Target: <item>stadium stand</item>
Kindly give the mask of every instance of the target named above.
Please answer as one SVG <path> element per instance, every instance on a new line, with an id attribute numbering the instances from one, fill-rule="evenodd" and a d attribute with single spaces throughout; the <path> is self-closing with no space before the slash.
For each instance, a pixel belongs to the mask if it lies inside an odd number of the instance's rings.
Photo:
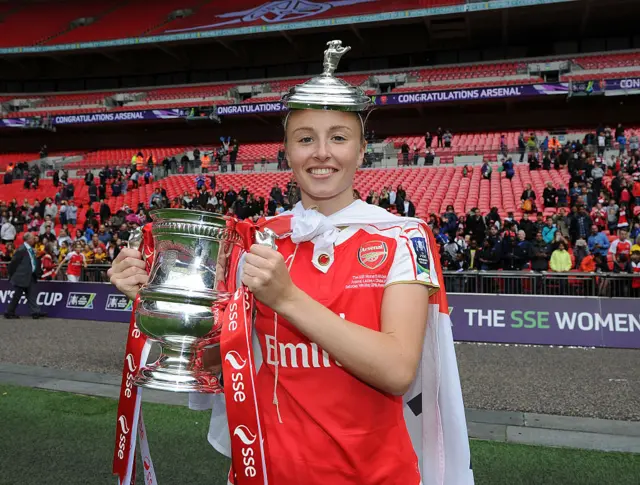
<path id="1" fill-rule="evenodd" d="M 64 8 L 58 2 L 31 4 L 26 4 L 17 10 L 6 12 L 2 25 L 2 47 L 20 46 L 45 43 L 53 38 L 58 34 L 69 29 L 72 21 L 82 17 L 95 17 L 108 10 L 113 3 L 106 0 L 99 0 L 88 2 L 78 0 L 64 2 Z M 35 19 L 38 28 L 25 28 L 26 26 L 33 25 Z M 8 2 L 2 5 L 8 7 L 12 4 Z"/>
<path id="2" fill-rule="evenodd" d="M 138 152 L 138 148 L 123 148 L 119 149 L 113 149 L 97 150 L 84 155 L 83 160 L 67 164 L 64 168 L 73 169 L 98 169 L 108 165 L 112 167 L 128 167 L 131 163 L 131 158 Z M 152 156 L 156 164 L 161 162 L 166 157 L 171 157 L 180 155 L 193 147 L 167 147 L 163 148 L 144 148 L 145 164 L 150 156 Z"/>
<path id="3" fill-rule="evenodd" d="M 181 0 L 156 0 L 152 2 L 145 0 L 130 0 L 116 5 L 118 6 L 104 13 L 88 26 L 76 28 L 48 40 L 46 44 L 60 44 L 106 40 L 130 37 L 137 37 L 145 34 L 166 22 L 169 16 L 173 11 L 190 7 L 198 2 L 185 2 Z"/>
<path id="4" fill-rule="evenodd" d="M 144 88 L 104 92 L 28 94 L 5 95 L 0 99 L 0 103 L 5 103 L 5 117 L 41 116 L 141 109 L 190 107 L 195 106 L 276 101 L 291 87 L 302 82 L 300 78 L 237 81 L 233 83 L 224 83 L 156 88 Z M 453 65 L 419 69 L 394 70 L 355 74 L 345 74 L 341 76 L 349 83 L 360 86 L 370 95 L 381 93 L 376 84 L 376 76 L 404 74 L 406 79 L 393 88 L 392 93 L 476 88 L 542 83 L 542 78 L 528 73 L 528 59 L 510 62 L 477 63 L 465 65 Z M 620 78 L 640 75 L 640 52 L 627 52 L 609 55 L 588 55 L 570 58 L 557 58 L 553 60 L 570 60 L 575 68 L 569 73 L 560 77 L 562 82 Z M 258 89 L 251 97 L 241 100 L 233 89 L 239 85 L 253 85 Z M 13 100 L 22 100 L 27 102 L 12 106 L 6 104 Z M 127 95 L 126 99 L 115 100 L 115 94 Z M 547 61 L 551 59 L 530 59 L 531 62 Z"/>

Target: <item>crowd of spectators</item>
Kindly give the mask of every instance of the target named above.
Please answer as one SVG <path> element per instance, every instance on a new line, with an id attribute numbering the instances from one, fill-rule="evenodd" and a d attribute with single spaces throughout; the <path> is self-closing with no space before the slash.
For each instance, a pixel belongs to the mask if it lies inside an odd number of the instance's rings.
<path id="1" fill-rule="evenodd" d="M 484 215 L 476 208 L 465 214 L 456 214 L 451 205 L 444 214 L 431 214 L 426 222 L 433 230 L 444 269 L 455 271 L 480 270 L 526 270 L 559 272 L 576 271 L 589 272 L 640 273 L 640 152 L 632 141 L 628 151 L 605 161 L 585 138 L 584 143 L 576 141 L 560 146 L 557 140 L 532 141 L 530 136 L 527 147 L 530 170 L 566 168 L 571 176 L 567 187 L 548 182 L 542 195 L 542 207 L 537 207 L 539 198 L 530 185 L 526 186 L 521 198 L 521 216 L 518 221 L 512 212 L 501 218 L 497 207 Z M 184 166 L 187 171 L 198 168 L 193 189 L 169 200 L 165 189 L 157 188 L 148 201 L 135 208 L 123 206 L 114 214 L 105 198 L 125 194 L 128 188 L 152 181 L 155 161 L 137 152 L 132 158 L 131 165 L 124 169 L 103 168 L 96 177 L 89 171 L 84 178 L 91 204 L 79 208 L 74 201 L 75 187 L 64 170 L 54 173 L 53 184 L 59 188 L 55 197 L 30 204 L 27 198 L 22 202 L 0 203 L 0 259 L 10 261 L 18 234 L 26 230 L 37 234 L 38 240 L 35 249 L 45 268 L 44 278 L 55 278 L 59 268 L 74 265 L 73 273 L 90 264 L 109 264 L 126 244 L 131 231 L 149 220 L 149 210 L 164 207 L 196 209 L 234 215 L 242 219 L 276 215 L 293 206 L 300 198 L 299 190 L 293 178 L 282 188 L 275 184 L 267 198 L 255 196 L 245 187 L 218 187 L 215 174 L 208 173 L 205 156 L 196 151 Z M 364 198 L 354 190 L 355 197 L 402 215 L 415 217 L 415 206 L 401 185 L 369 192 Z M 514 161 L 507 155 L 494 170 L 487 161 L 480 168 L 483 178 L 514 176 Z M 78 210 L 85 211 L 84 224 L 78 225 Z M 221 140 L 229 157 L 231 140 Z M 463 176 L 470 176 L 473 167 L 463 167 Z M 554 214 L 545 216 L 542 210 L 554 208 Z M 446 143 L 444 130 L 436 139 Z M 168 173 L 174 171 L 169 160 Z"/>

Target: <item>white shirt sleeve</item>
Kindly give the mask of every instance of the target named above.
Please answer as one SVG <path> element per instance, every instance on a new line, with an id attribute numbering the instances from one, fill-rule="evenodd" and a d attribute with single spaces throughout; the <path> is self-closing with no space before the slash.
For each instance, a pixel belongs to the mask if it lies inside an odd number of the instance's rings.
<path id="1" fill-rule="evenodd" d="M 397 243 L 393 264 L 387 278 L 385 286 L 401 283 L 419 283 L 431 287 L 430 294 L 434 293 L 440 287 L 432 251 L 432 234 L 415 222 L 408 222 L 396 239 Z"/>

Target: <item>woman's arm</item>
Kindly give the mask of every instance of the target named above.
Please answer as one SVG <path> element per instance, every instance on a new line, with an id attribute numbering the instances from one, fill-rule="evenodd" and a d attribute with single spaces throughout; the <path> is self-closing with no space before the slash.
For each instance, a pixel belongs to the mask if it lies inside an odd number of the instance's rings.
<path id="1" fill-rule="evenodd" d="M 375 331 L 349 321 L 349 314 L 343 319 L 296 287 L 290 278 L 282 255 L 270 248 L 254 245 L 246 256 L 242 280 L 259 300 L 286 319 L 308 338 L 326 351 L 353 375 L 370 385 L 390 394 L 400 395 L 407 391 L 415 376 L 423 345 L 428 309 L 429 288 L 421 284 L 400 284 L 387 287 L 384 293 L 381 312 L 381 331 Z"/>
<path id="2" fill-rule="evenodd" d="M 421 284 L 400 284 L 387 287 L 384 292 L 381 315 L 381 328 L 379 332 L 348 321 L 349 315 L 342 318 L 297 288 L 293 298 L 285 302 L 278 313 L 286 319 L 306 336 L 326 351 L 353 375 L 370 385 L 382 391 L 396 395 L 402 395 L 407 391 L 415 377 L 423 345 L 428 311 L 429 288 Z"/>

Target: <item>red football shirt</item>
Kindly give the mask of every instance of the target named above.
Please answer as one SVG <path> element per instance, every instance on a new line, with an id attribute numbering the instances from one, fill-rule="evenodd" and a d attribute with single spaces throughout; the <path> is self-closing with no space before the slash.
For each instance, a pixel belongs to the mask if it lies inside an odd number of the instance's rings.
<path id="1" fill-rule="evenodd" d="M 75 250 L 67 254 L 66 259 L 68 262 L 67 274 L 70 275 L 79 277 L 81 274 L 82 267 L 85 261 L 85 256 L 81 253 L 77 253 Z"/>
<path id="2" fill-rule="evenodd" d="M 263 418 L 273 480 L 277 485 L 418 485 L 420 481 L 418 462 L 404 421 L 402 397 L 386 394 L 364 383 L 342 368 L 336 360 L 316 344 L 310 341 L 282 317 L 278 317 L 276 331 L 273 311 L 264 305 L 257 303 L 256 327 L 264 362 L 257 375 L 257 395 Z M 335 246 L 333 262 L 325 274 L 312 265 L 313 242 L 300 243 L 294 258 L 295 244 L 289 239 L 278 240 L 278 249 L 288 263 L 293 282 L 310 296 L 350 322 L 378 331 L 381 327 L 381 309 L 384 290 L 388 285 L 399 283 L 423 283 L 436 291 L 438 283 L 425 230 L 413 222 L 404 224 L 399 218 L 398 225 L 343 229 Z M 277 393 L 282 424 L 279 420 L 274 403 L 275 365 L 279 358 Z M 317 264 L 328 265 L 328 255 L 319 255 Z"/>

